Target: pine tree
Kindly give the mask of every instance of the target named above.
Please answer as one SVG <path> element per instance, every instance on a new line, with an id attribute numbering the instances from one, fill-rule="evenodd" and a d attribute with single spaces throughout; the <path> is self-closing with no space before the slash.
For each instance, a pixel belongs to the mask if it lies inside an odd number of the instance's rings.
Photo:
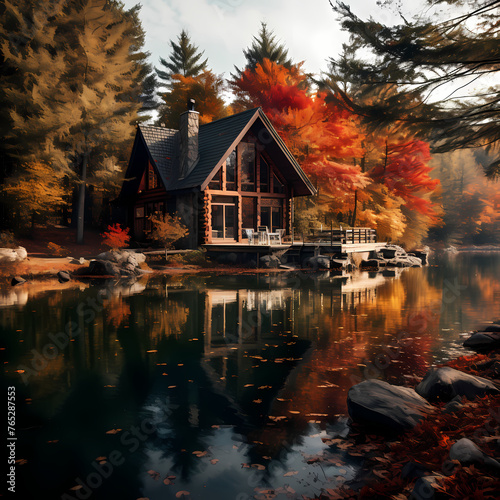
<path id="1" fill-rule="evenodd" d="M 133 134 L 132 122 L 137 121 L 140 104 L 138 97 L 141 91 L 141 56 L 134 58 L 140 47 L 132 43 L 134 26 L 123 10 L 121 4 L 109 3 L 104 0 L 81 0 L 38 2 L 23 0 L 17 9 L 10 3 L 8 7 L 14 19 L 11 24 L 18 29 L 12 32 L 2 25 L 2 55 L 14 72 L 5 78 L 11 84 L 3 93 L 9 108 L 10 138 L 18 147 L 18 156 L 25 146 L 24 157 L 51 160 L 55 168 L 66 169 L 78 185 L 77 228 L 77 241 L 83 242 L 83 217 L 86 184 L 89 176 L 97 174 L 105 159 L 121 149 Z M 25 32 L 34 33 L 33 37 L 26 37 Z M 38 8 L 45 3 L 46 9 Z"/>
<path id="2" fill-rule="evenodd" d="M 193 45 L 187 32 L 183 29 L 178 37 L 178 44 L 171 40 L 170 43 L 172 50 L 168 60 L 160 57 L 160 64 L 165 67 L 165 70 L 156 68 L 156 73 L 165 86 L 171 83 L 172 75 L 179 74 L 185 77 L 195 77 L 207 69 L 207 65 L 208 59 L 202 60 L 204 52 L 199 52 L 198 46 Z"/>
<path id="3" fill-rule="evenodd" d="M 378 122 L 405 122 L 425 133 L 434 141 L 433 152 L 453 151 L 458 148 L 486 147 L 496 153 L 497 158 L 487 166 L 486 171 L 491 177 L 500 176 L 500 161 L 497 156 L 500 149 L 500 137 L 498 125 L 499 105 L 499 86 L 494 79 L 500 67 L 500 45 L 498 41 L 498 10 L 500 2 L 493 0 L 426 0 L 430 8 L 447 4 L 453 5 L 453 13 L 445 20 L 439 12 L 434 16 L 422 15 L 411 22 L 407 21 L 399 25 L 386 26 L 373 20 L 363 21 L 353 13 L 349 6 L 339 1 L 333 8 L 340 15 L 343 28 L 351 33 L 351 42 L 374 55 L 357 68 L 352 67 L 353 73 L 366 84 L 376 87 L 392 84 L 398 87 L 397 95 L 390 102 L 378 100 L 367 103 L 359 110 L 347 99 L 344 104 L 352 110 Z M 417 96 L 421 96 L 418 105 L 411 108 L 406 107 L 408 99 L 412 100 Z"/>
<path id="4" fill-rule="evenodd" d="M 253 41 L 251 47 L 243 50 L 244 55 L 246 59 L 246 64 L 242 71 L 235 66 L 236 75 L 232 75 L 234 80 L 241 78 L 242 74 L 245 69 L 255 70 L 257 64 L 261 64 L 266 59 L 290 69 L 293 64 L 292 60 L 288 56 L 288 49 L 282 44 L 277 41 L 273 31 L 268 30 L 266 23 L 261 22 L 261 27 L 258 35 L 253 37 Z"/>

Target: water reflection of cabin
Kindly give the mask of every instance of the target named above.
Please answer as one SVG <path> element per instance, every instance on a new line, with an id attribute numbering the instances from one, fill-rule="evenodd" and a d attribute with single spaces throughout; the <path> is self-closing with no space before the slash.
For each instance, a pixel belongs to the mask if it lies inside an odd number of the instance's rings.
<path id="1" fill-rule="evenodd" d="M 192 248 L 205 244 L 249 244 L 259 228 L 267 230 L 267 234 L 278 235 L 277 242 L 291 231 L 294 197 L 314 194 L 315 189 L 262 110 L 257 108 L 199 126 L 199 113 L 191 109 L 181 115 L 179 130 L 143 125 L 138 126 L 132 153 L 119 201 L 127 210 L 127 221 L 136 239 L 143 239 L 149 228 L 148 216 L 157 211 L 179 214 L 189 229 L 189 236 L 183 245 Z M 270 237 L 259 242 L 271 243 Z"/>

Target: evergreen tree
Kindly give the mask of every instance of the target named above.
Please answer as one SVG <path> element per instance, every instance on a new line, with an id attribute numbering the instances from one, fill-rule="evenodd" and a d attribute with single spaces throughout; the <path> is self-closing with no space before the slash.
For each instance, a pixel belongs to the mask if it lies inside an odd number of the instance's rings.
<path id="1" fill-rule="evenodd" d="M 46 2 L 26 0 L 14 4 L 4 0 L 4 5 L 8 8 L 10 24 L 2 23 L 0 35 L 2 39 L 2 55 L 9 67 L 15 70 L 3 76 L 3 81 L 9 83 L 2 96 L 8 105 L 10 125 L 9 139 L 17 146 L 17 155 L 26 160 L 37 158 L 51 161 L 54 169 L 59 169 L 71 175 L 78 187 L 77 223 L 77 241 L 83 242 L 83 221 L 85 190 L 89 175 L 97 175 L 101 165 L 107 165 L 106 159 L 122 149 L 133 133 L 132 123 L 137 121 L 140 104 L 138 97 L 142 91 L 140 76 L 143 58 L 138 52 L 140 40 L 131 21 L 120 4 L 103 0 L 68 0 L 64 2 L 53 0 Z"/>
<path id="2" fill-rule="evenodd" d="M 246 64 L 242 71 L 235 66 L 236 74 L 231 76 L 236 80 L 241 77 L 245 69 L 255 70 L 257 64 L 261 64 L 266 59 L 290 69 L 293 64 L 292 60 L 288 56 L 288 51 L 285 46 L 277 41 L 273 32 L 268 29 L 266 23 L 261 22 L 261 27 L 258 35 L 253 37 L 253 41 L 251 47 L 243 50 L 244 55 L 246 59 Z"/>
<path id="3" fill-rule="evenodd" d="M 172 75 L 179 74 L 185 77 L 195 77 L 207 69 L 207 63 L 208 59 L 202 60 L 204 52 L 199 52 L 198 47 L 192 44 L 188 34 L 184 29 L 178 37 L 178 44 L 171 40 L 170 43 L 172 50 L 168 60 L 160 57 L 160 63 L 166 69 L 160 69 L 156 68 L 156 73 L 165 86 L 171 83 Z"/>
<path id="4" fill-rule="evenodd" d="M 453 5 L 454 14 L 444 21 L 438 17 L 422 16 L 414 21 L 394 26 L 386 26 L 372 20 L 363 21 L 353 13 L 348 5 L 338 1 L 333 8 L 340 15 L 343 28 L 350 32 L 352 45 L 371 51 L 374 58 L 367 58 L 361 65 L 357 62 L 350 67 L 352 77 L 373 87 L 385 86 L 389 83 L 397 86 L 398 92 L 392 99 L 366 102 L 360 107 L 347 96 L 338 95 L 344 97 L 342 105 L 376 123 L 403 123 L 428 134 L 434 141 L 433 152 L 443 152 L 463 148 L 487 147 L 498 155 L 500 148 L 500 134 L 498 126 L 499 104 L 499 86 L 493 79 L 498 71 L 500 62 L 500 45 L 498 41 L 498 9 L 500 2 L 493 0 L 426 0 L 430 7 L 440 7 L 446 3 Z M 487 174 L 493 177 L 500 175 L 500 161 L 498 157 L 486 167 Z M 418 100 L 417 106 L 407 107 L 408 100 Z"/>
<path id="5" fill-rule="evenodd" d="M 126 35 L 130 38 L 131 46 L 131 56 L 138 68 L 138 84 L 136 88 L 136 95 L 132 96 L 133 100 L 141 102 L 142 106 L 139 112 L 141 115 L 141 121 L 148 120 L 151 116 L 146 114 L 158 108 L 159 104 L 157 96 L 158 83 L 154 69 L 151 64 L 146 61 L 151 53 L 141 50 L 145 43 L 145 32 L 141 24 L 139 16 L 141 8 L 140 4 L 135 5 L 127 11 L 123 10 L 123 6 L 122 2 L 113 1 L 114 5 L 120 10 L 122 10 L 123 14 L 130 22 L 130 28 Z"/>

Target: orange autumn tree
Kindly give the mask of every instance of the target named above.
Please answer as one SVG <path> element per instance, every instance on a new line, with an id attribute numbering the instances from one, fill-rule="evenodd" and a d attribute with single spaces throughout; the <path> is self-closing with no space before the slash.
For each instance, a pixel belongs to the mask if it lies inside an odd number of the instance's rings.
<path id="1" fill-rule="evenodd" d="M 160 105 L 158 123 L 166 125 L 169 128 L 177 129 L 179 124 L 179 116 L 187 110 L 187 103 L 189 99 L 195 99 L 196 103 L 196 109 L 200 114 L 200 123 L 204 124 L 223 117 L 227 115 L 227 110 L 222 95 L 225 88 L 222 77 L 215 75 L 212 71 L 206 70 L 196 76 L 186 76 L 179 74 L 175 74 L 171 76 L 171 83 L 168 91 L 162 95 L 163 104 Z"/>
<path id="2" fill-rule="evenodd" d="M 265 59 L 253 69 L 248 68 L 231 83 L 235 96 L 233 106 L 236 111 L 261 106 L 306 173 L 317 187 L 318 193 L 315 197 L 300 200 L 297 205 L 297 218 L 307 219 L 307 226 L 313 218 L 321 222 L 353 225 L 364 225 L 376 228 L 382 240 L 405 241 L 408 246 L 415 246 L 421 243 L 429 227 L 440 222 L 439 211 L 433 199 L 439 192 L 439 181 L 431 179 L 429 144 L 416 138 L 386 129 L 372 134 L 366 133 L 359 119 L 338 105 L 329 93 L 312 88 L 309 77 L 302 71 L 300 64 L 286 67 Z"/>
<path id="3" fill-rule="evenodd" d="M 419 245 L 427 234 L 428 228 L 441 223 L 441 211 L 434 199 L 440 193 L 440 182 L 430 176 L 432 169 L 429 164 L 431 158 L 429 143 L 401 134 L 393 134 L 390 139 L 381 135 L 372 139 L 374 149 L 367 159 L 367 172 L 373 183 L 359 196 L 360 206 L 358 217 L 362 223 L 377 227 L 380 240 L 402 241 L 409 247 Z"/>
<path id="4" fill-rule="evenodd" d="M 319 92 L 312 88 L 308 76 L 302 71 L 301 64 L 287 67 L 265 59 L 253 69 L 246 68 L 241 77 L 230 82 L 236 99 L 232 105 L 236 112 L 260 105 L 289 148 L 318 189 L 315 205 L 319 207 L 319 215 L 332 214 L 347 207 L 356 189 L 363 188 L 369 184 L 369 178 L 361 170 L 358 159 L 363 156 L 362 137 L 352 116 L 325 100 L 326 94 Z"/>

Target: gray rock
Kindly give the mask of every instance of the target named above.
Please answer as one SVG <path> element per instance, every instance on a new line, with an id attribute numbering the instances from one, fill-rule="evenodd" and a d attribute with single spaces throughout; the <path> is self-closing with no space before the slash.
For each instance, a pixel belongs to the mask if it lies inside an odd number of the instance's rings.
<path id="1" fill-rule="evenodd" d="M 458 460 L 463 465 L 468 465 L 473 464 L 484 465 L 500 470 L 500 463 L 488 456 L 472 441 L 466 438 L 462 438 L 451 446 L 449 453 L 450 460 Z"/>
<path id="2" fill-rule="evenodd" d="M 278 268 L 281 264 L 281 262 L 280 258 L 274 255 L 264 255 L 266 256 L 262 256 L 259 260 L 261 267 L 272 269 Z"/>
<path id="3" fill-rule="evenodd" d="M 448 413 L 453 413 L 463 408 L 462 400 L 462 396 L 457 396 L 454 398 L 445 405 L 444 412 L 450 414 Z"/>
<path id="4" fill-rule="evenodd" d="M 378 428 L 387 432 L 398 432 L 412 428 L 434 408 L 411 388 L 395 386 L 380 380 L 374 379 L 362 382 L 350 388 L 347 397 L 348 412 L 354 421 Z"/>
<path id="5" fill-rule="evenodd" d="M 419 258 L 420 258 L 422 265 L 426 265 L 428 261 L 428 252 L 423 250 L 416 250 L 412 252 L 412 256 L 413 255 Z"/>
<path id="6" fill-rule="evenodd" d="M 71 280 L 71 278 L 70 274 L 66 271 L 60 271 L 57 273 L 58 281 L 61 283 L 67 282 Z"/>
<path id="7" fill-rule="evenodd" d="M 20 276 L 16 276 L 12 278 L 11 283 L 12 286 L 20 285 L 21 284 L 26 283 L 26 280 Z"/>
<path id="8" fill-rule="evenodd" d="M 492 350 L 500 347 L 500 333 L 492 332 L 480 332 L 472 334 L 469 338 L 464 341 L 463 346 L 475 350 Z"/>
<path id="9" fill-rule="evenodd" d="M 308 261 L 308 266 L 317 269 L 330 269 L 330 259 L 327 257 L 322 255 L 318 255 L 318 256 L 311 257 Z"/>
<path id="10" fill-rule="evenodd" d="M 401 471 L 401 479 L 413 479 L 421 477 L 429 473 L 431 471 L 427 467 L 422 464 L 412 461 L 406 463 L 403 467 Z"/>
<path id="11" fill-rule="evenodd" d="M 23 247 L 19 247 L 14 249 L 12 248 L 0 248 L 0 263 L 20 262 L 27 258 L 27 250 Z"/>
<path id="12" fill-rule="evenodd" d="M 500 392 L 498 388 L 490 381 L 484 378 L 471 375 L 449 367 L 442 367 L 429 370 L 422 381 L 416 386 L 416 392 L 429 401 L 449 401 L 458 395 L 466 397 L 471 400 L 478 396 L 483 396 L 486 394 L 496 394 Z"/>
<path id="13" fill-rule="evenodd" d="M 436 500 L 438 497 L 436 491 L 433 486 L 433 484 L 437 483 L 439 478 L 444 476 L 438 475 L 431 476 L 425 476 L 421 477 L 416 481 L 413 489 L 411 494 L 409 498 L 411 500 Z"/>
<path id="14" fill-rule="evenodd" d="M 482 332 L 499 332 L 500 334 L 500 324 L 490 324 L 492 325 L 488 325 L 482 328 L 481 329 Z"/>
<path id="15" fill-rule="evenodd" d="M 120 276 L 120 269 L 118 265 L 108 260 L 96 260 L 98 259 L 90 261 L 89 266 L 87 272 L 92 276 Z"/>

